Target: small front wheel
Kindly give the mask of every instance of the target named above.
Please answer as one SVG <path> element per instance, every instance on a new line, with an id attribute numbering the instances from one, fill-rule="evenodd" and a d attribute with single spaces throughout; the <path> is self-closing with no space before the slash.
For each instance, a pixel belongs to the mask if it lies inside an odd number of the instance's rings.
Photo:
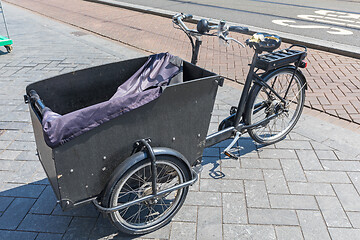
<path id="1" fill-rule="evenodd" d="M 12 45 L 6 45 L 5 47 L 8 53 L 10 53 L 13 49 Z"/>
<path id="2" fill-rule="evenodd" d="M 138 203 L 118 211 L 109 213 L 110 221 L 121 231 L 128 234 L 145 234 L 156 230 L 168 223 L 181 207 L 186 197 L 188 191 L 188 187 L 186 187 L 143 202 Z M 151 164 L 150 159 L 146 159 L 131 167 L 123 176 L 119 176 L 118 180 L 114 184 L 111 191 L 109 201 L 109 207 L 114 207 L 152 194 L 152 181 Z M 191 179 L 188 167 L 180 160 L 172 156 L 164 155 L 156 156 L 157 176 L 157 190 L 161 191 L 185 182 Z"/>
<path id="3" fill-rule="evenodd" d="M 293 69 L 288 68 L 276 70 L 264 78 L 268 85 L 272 87 L 281 97 L 285 98 L 286 103 L 281 102 L 277 96 L 267 88 L 256 83 L 252 88 L 249 94 L 249 99 L 246 106 L 245 117 L 245 123 L 248 125 L 254 124 L 275 114 L 279 114 L 274 118 L 265 122 L 261 125 L 255 128 L 248 130 L 249 135 L 257 142 L 263 144 L 271 144 L 283 139 L 295 126 L 302 112 L 305 98 L 305 89 L 306 85 L 305 80 L 298 72 L 296 72 L 292 81 L 291 81 L 294 71 Z"/>

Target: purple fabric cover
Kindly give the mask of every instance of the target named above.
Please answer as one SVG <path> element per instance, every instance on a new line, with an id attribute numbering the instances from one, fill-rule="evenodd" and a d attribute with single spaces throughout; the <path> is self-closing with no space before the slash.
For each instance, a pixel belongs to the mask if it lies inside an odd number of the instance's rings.
<path id="1" fill-rule="evenodd" d="M 181 65 L 182 61 L 168 53 L 163 53 L 150 56 L 146 63 L 130 78 L 117 88 L 117 92 L 107 101 L 103 102 L 63 115 L 54 112 L 47 108 L 43 109 L 43 116 L 42 123 L 45 141 L 48 146 L 53 148 L 63 144 L 80 135 L 108 121 L 158 98 L 162 91 L 162 87 L 168 85 L 171 79 L 175 76 L 179 76 L 182 69 Z"/>

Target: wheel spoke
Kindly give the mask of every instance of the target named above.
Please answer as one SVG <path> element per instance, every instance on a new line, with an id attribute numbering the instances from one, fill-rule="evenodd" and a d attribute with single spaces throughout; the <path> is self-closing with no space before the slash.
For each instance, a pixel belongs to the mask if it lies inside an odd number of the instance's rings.
<path id="1" fill-rule="evenodd" d="M 283 99 L 288 99 L 286 105 L 277 98 L 273 93 L 269 93 L 266 87 L 259 87 L 259 90 L 255 91 L 251 101 L 253 101 L 248 124 L 254 124 L 265 119 L 269 116 L 274 114 L 278 114 L 275 118 L 269 121 L 268 123 L 253 129 L 248 130 L 252 138 L 259 143 L 271 143 L 281 139 L 295 126 L 303 107 L 304 98 L 303 94 L 305 85 L 297 74 L 293 75 L 293 71 L 279 71 L 268 80 L 269 84 L 281 97 L 287 92 L 287 96 Z M 260 111 L 263 105 L 268 101 L 266 109 L 264 111 Z"/>
<path id="2" fill-rule="evenodd" d="M 123 212 L 119 212 L 121 216 L 125 216 L 125 214 L 129 211 L 127 210 L 131 207 L 128 207 L 122 210 L 121 211 Z"/>
<path id="3" fill-rule="evenodd" d="M 174 213 L 174 209 L 179 208 L 184 200 L 183 195 L 185 189 L 179 189 L 157 197 L 158 198 L 152 198 L 137 204 L 132 205 L 126 208 L 113 213 L 111 213 L 117 221 L 128 229 L 147 229 L 158 224 L 163 221 L 169 218 L 169 215 Z M 147 175 L 151 174 L 149 161 L 144 164 L 139 166 L 132 171 L 128 173 L 127 177 L 123 180 L 116 193 L 116 201 L 112 201 L 112 207 L 131 201 L 135 200 L 148 195 L 152 193 L 151 183 L 147 181 Z M 159 191 L 163 190 L 184 182 L 184 170 L 171 162 L 172 161 L 157 160 L 157 170 Z"/>
<path id="4" fill-rule="evenodd" d="M 159 172 L 158 170 L 158 177 L 161 176 L 162 173 L 166 166 L 167 165 L 163 165 L 163 166 Z"/>
<path id="5" fill-rule="evenodd" d="M 135 213 L 126 219 L 126 221 L 131 222 L 132 222 L 132 221 L 136 216 L 138 212 L 135 212 Z M 140 205 L 139 203 L 138 205 Z"/>
<path id="6" fill-rule="evenodd" d="M 138 211 L 137 218 L 136 216 L 135 222 L 140 223 L 141 219 L 141 217 L 142 205 L 140 205 L 140 207 Z"/>

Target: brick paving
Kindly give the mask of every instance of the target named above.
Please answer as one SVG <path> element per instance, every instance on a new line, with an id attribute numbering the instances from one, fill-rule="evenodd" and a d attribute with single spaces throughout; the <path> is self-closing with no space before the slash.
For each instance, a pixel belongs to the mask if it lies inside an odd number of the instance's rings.
<path id="1" fill-rule="evenodd" d="M 183 207 L 170 224 L 150 234 L 137 237 L 136 239 L 295 239 L 358 239 L 360 232 L 360 164 L 359 133 L 348 130 L 323 120 L 323 115 L 307 109 L 302 116 L 297 126 L 284 141 L 268 146 L 255 145 L 251 139 L 245 134 L 234 148 L 239 150 L 240 160 L 235 160 L 225 157 L 222 152 L 229 142 L 225 141 L 205 150 L 203 161 L 204 169 L 198 182 L 192 186 Z M 15 40 L 14 51 L 10 54 L 0 53 L 0 239 L 47 239 L 135 239 L 120 233 L 90 205 L 62 213 L 35 153 L 36 148 L 28 111 L 22 99 L 26 85 L 40 79 L 87 67 L 133 57 L 141 54 L 133 50 L 92 35 L 88 32 L 61 24 L 6 3 L 5 7 L 12 36 Z M 241 86 L 228 81 L 224 87 L 219 89 L 209 132 L 215 131 L 220 120 L 224 118 L 230 107 L 236 103 L 237 99 L 228 96 L 238 96 Z M 336 119 L 335 124 L 346 122 Z"/>
<path id="2" fill-rule="evenodd" d="M 154 53 L 168 51 L 185 59 L 190 59 L 190 45 L 185 35 L 180 31 L 172 28 L 170 19 L 100 4 L 78 0 L 7 0 L 7 1 L 21 6 L 50 17 L 85 29 L 146 51 Z M 307 92 L 306 105 L 311 108 L 348 121 L 360 124 L 360 60 L 309 48 L 309 54 L 307 58 L 308 66 L 304 71 L 310 87 Z M 234 44 L 220 49 L 217 38 L 208 38 L 204 39 L 200 55 L 199 65 L 236 81 L 243 82 L 248 70 L 247 66 L 253 53 L 249 48 L 242 49 Z M 249 36 L 232 33 L 233 36 L 243 42 Z"/>

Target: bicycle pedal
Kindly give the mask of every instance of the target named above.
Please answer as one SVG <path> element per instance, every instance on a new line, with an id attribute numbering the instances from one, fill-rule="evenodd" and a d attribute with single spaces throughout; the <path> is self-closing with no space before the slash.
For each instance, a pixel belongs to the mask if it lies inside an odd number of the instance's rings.
<path id="1" fill-rule="evenodd" d="M 238 160 L 239 158 L 239 157 L 227 151 L 224 151 L 224 154 L 229 157 L 235 160 Z"/>
<path id="2" fill-rule="evenodd" d="M 200 174 L 202 172 L 203 168 L 204 167 L 200 164 L 195 166 L 192 168 L 197 174 Z"/>

